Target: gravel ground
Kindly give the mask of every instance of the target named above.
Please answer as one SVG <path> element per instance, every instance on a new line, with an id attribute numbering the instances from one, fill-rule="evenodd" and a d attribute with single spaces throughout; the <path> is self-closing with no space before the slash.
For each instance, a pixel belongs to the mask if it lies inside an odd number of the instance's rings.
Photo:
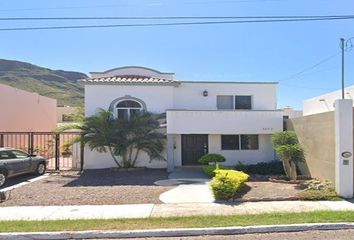
<path id="1" fill-rule="evenodd" d="M 10 199 L 0 204 L 0 206 L 16 206 L 57 205 L 102 205 L 125 204 L 156 203 L 161 203 L 159 199 L 160 194 L 172 188 L 170 187 L 153 185 L 158 180 L 167 179 L 168 175 L 165 170 L 159 170 L 147 169 L 145 170 L 123 171 L 99 170 L 86 171 L 81 176 L 76 172 L 64 172 L 58 175 L 52 175 L 44 179 L 18 188 L 11 191 Z"/>
<path id="2" fill-rule="evenodd" d="M 298 184 L 275 183 L 273 182 L 247 182 L 242 192 L 238 194 L 238 199 L 242 198 L 242 200 L 263 199 L 273 199 L 275 200 L 281 198 L 290 198 L 297 197 L 295 196 L 305 188 Z"/>
<path id="3" fill-rule="evenodd" d="M 275 233 L 251 234 L 240 235 L 214 236 L 203 236 L 185 237 L 163 238 L 137 238 L 140 240 L 316 240 L 314 239 L 323 240 L 354 240 L 354 230 L 352 229 L 350 230 L 346 230 L 324 231 L 317 231 L 297 232 Z M 132 239 L 137 239 L 136 237 Z"/>

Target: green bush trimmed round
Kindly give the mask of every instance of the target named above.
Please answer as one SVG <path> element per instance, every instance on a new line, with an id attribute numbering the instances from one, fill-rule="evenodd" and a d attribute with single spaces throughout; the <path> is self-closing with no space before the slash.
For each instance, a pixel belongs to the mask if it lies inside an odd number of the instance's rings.
<path id="1" fill-rule="evenodd" d="M 225 162 L 226 160 L 224 156 L 220 154 L 209 153 L 211 154 L 207 154 L 201 157 L 198 161 L 200 163 L 204 165 L 207 165 L 212 162 L 216 163 L 219 162 Z"/>

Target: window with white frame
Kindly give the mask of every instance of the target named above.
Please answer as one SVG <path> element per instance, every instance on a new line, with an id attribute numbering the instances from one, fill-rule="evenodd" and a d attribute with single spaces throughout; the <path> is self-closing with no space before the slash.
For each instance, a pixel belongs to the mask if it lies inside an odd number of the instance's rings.
<path id="1" fill-rule="evenodd" d="M 217 96 L 217 109 L 233 109 L 233 101 L 234 103 L 233 96 L 231 95 L 221 95 Z"/>
<path id="2" fill-rule="evenodd" d="M 259 149 L 259 146 L 258 135 L 252 134 L 250 135 L 221 135 L 221 150 L 255 150 Z"/>
<path id="3" fill-rule="evenodd" d="M 125 100 L 118 102 L 116 105 L 116 115 L 118 119 L 127 120 L 129 120 L 133 115 L 138 113 L 143 110 L 143 106 L 138 102 L 133 100 Z"/>
<path id="4" fill-rule="evenodd" d="M 237 110 L 248 109 L 252 109 L 252 96 L 248 95 L 218 95 L 217 98 L 217 109 L 224 110 L 228 109 L 229 110 Z"/>

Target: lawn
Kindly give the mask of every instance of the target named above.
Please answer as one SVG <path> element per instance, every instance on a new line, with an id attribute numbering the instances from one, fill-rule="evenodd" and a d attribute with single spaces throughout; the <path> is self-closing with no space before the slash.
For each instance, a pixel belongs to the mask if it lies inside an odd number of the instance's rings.
<path id="1" fill-rule="evenodd" d="M 122 219 L 100 220 L 68 220 L 46 221 L 0 221 L 0 232 L 16 232 L 55 231 L 68 231 L 91 230 L 128 230 L 145 229 L 168 228 L 186 228 L 209 227 L 243 226 L 258 225 L 286 224 L 307 223 L 340 222 L 354 222 L 354 211 L 312 211 L 314 212 L 292 213 L 274 213 L 245 215 L 223 216 L 206 216 L 184 217 L 157 218 L 135 219 Z"/>

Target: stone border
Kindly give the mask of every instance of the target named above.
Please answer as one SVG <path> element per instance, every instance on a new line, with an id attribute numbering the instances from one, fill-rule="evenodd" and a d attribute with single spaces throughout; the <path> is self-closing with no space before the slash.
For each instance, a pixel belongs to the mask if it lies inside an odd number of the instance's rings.
<path id="1" fill-rule="evenodd" d="M 258 202 L 281 201 L 299 201 L 303 200 L 301 198 L 296 196 L 291 196 L 293 197 L 281 197 L 265 198 L 259 197 L 261 198 L 254 198 L 243 199 L 241 198 L 235 199 L 231 202 L 241 202 L 239 203 L 246 202 Z"/>
<path id="2" fill-rule="evenodd" d="M 195 228 L 165 229 L 118 231 L 89 231 L 67 232 L 35 232 L 13 233 L 0 233 L 0 239 L 28 240 L 29 239 L 45 239 L 49 240 L 66 239 L 84 239 L 107 238 L 127 238 L 171 237 L 193 236 L 212 235 L 233 235 L 248 234 L 269 233 L 292 232 L 297 232 L 319 230 L 335 230 L 354 229 L 354 223 L 316 223 L 312 224 L 302 224 L 280 225 L 268 225 L 241 227 L 229 227 L 207 228 Z"/>

